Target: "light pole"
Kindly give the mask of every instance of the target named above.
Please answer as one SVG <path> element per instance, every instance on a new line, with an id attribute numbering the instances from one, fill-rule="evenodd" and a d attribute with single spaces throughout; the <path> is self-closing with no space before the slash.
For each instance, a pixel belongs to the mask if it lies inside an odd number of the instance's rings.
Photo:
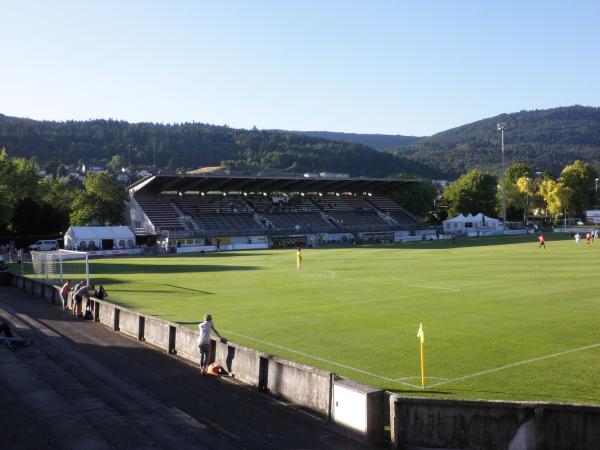
<path id="1" fill-rule="evenodd" d="M 599 178 L 596 178 L 595 181 L 595 206 L 597 209 L 598 205 L 598 186 Z"/>
<path id="2" fill-rule="evenodd" d="M 497 130 L 501 132 L 501 142 L 502 164 L 502 177 L 503 183 L 502 187 L 503 191 L 502 206 L 503 230 L 506 231 L 506 188 L 505 167 L 505 163 L 504 140 L 504 131 L 507 127 L 506 123 L 500 121 L 497 125 Z"/>

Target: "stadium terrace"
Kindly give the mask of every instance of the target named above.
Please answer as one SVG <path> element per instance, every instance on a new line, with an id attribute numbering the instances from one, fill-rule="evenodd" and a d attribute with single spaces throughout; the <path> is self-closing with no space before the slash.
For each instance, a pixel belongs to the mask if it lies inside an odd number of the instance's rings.
<path id="1" fill-rule="evenodd" d="M 404 186 L 419 182 L 415 180 L 398 180 L 355 178 L 338 179 L 291 177 L 241 177 L 196 175 L 164 176 L 158 175 L 143 179 L 129 187 L 129 209 L 132 223 L 137 235 L 156 235 L 170 241 L 167 245 L 179 248 L 213 246 L 228 249 L 304 246 L 315 246 L 328 243 L 365 242 L 396 242 L 432 232 L 421 221 L 395 203 L 388 195 Z"/>

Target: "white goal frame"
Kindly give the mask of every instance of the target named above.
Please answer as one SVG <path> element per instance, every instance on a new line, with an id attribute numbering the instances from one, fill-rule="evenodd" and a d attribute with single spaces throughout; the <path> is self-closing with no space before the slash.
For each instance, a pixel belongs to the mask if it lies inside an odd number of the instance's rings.
<path id="1" fill-rule="evenodd" d="M 63 282 L 65 279 L 65 275 L 69 276 L 69 273 L 65 274 L 65 265 L 71 260 L 80 260 L 84 265 L 84 271 L 75 277 L 81 278 L 85 277 L 86 284 L 90 286 L 90 281 L 89 260 L 87 252 L 80 251 L 64 250 L 61 249 L 56 251 L 32 251 L 31 253 L 33 270 L 36 275 L 48 279 L 54 279 Z"/>

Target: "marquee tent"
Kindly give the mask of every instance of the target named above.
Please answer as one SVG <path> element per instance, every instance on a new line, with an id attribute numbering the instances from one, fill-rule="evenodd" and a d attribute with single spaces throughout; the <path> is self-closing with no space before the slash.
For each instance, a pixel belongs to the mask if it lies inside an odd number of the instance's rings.
<path id="1" fill-rule="evenodd" d="M 470 214 L 466 216 L 460 214 L 454 218 L 443 221 L 443 229 L 445 233 L 457 233 L 461 234 L 478 233 L 486 233 L 502 231 L 502 225 L 499 219 L 489 217 L 480 213 L 474 216 Z"/>
<path id="2" fill-rule="evenodd" d="M 64 238 L 64 249 L 97 250 L 102 249 L 106 250 L 131 248 L 135 246 L 135 235 L 129 227 L 125 226 L 86 227 L 75 226 L 71 226 L 67 231 Z"/>

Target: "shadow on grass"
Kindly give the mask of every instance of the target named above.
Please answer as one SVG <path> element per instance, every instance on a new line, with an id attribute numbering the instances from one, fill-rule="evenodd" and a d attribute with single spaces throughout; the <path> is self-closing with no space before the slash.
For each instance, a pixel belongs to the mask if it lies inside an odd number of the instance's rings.
<path id="1" fill-rule="evenodd" d="M 92 268 L 91 271 L 93 275 L 112 274 L 142 274 L 165 273 L 190 273 L 213 272 L 238 271 L 258 270 L 261 268 L 257 266 L 212 265 L 206 264 L 191 265 L 187 264 L 171 264 L 165 263 L 157 264 L 131 263 L 121 262 L 105 264 L 95 264 L 91 263 Z"/>
<path id="2" fill-rule="evenodd" d="M 146 289 L 122 289 L 118 287 L 113 287 L 122 284 L 130 285 L 130 283 L 122 280 L 114 280 L 110 278 L 94 278 L 94 282 L 96 285 L 103 284 L 111 286 L 110 291 L 113 293 L 118 293 L 129 292 L 138 293 L 142 295 L 150 293 L 154 294 L 156 293 L 174 295 L 181 295 L 182 292 L 171 289 L 161 290 L 160 287 L 163 286 L 175 287 L 176 289 L 180 289 L 184 291 L 190 291 L 190 293 L 196 293 L 204 295 L 214 295 L 214 292 L 205 291 L 175 286 L 166 284 L 145 282 L 146 283 L 135 283 L 135 284 L 149 287 Z M 110 300 L 114 300 L 113 296 Z"/>

